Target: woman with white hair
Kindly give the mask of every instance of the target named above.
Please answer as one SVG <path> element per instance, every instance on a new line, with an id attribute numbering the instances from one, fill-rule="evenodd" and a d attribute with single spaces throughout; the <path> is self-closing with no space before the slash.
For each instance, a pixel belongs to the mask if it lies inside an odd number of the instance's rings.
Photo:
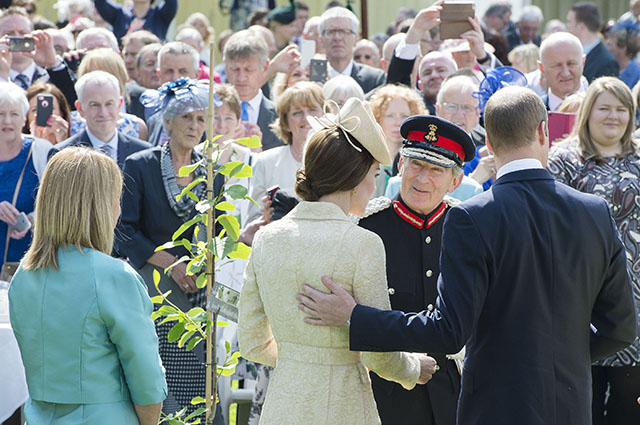
<path id="1" fill-rule="evenodd" d="M 341 108 L 349 98 L 355 97 L 361 100 L 365 100 L 365 95 L 363 90 L 359 84 L 350 76 L 339 75 L 327 81 L 323 86 L 323 92 L 325 100 L 333 100 Z"/>
<path id="2" fill-rule="evenodd" d="M 17 85 L 3 81 L 0 85 L 0 122 L 2 126 L 0 133 L 0 199 L 0 256 L 4 273 L 3 280 L 9 279 L 14 267 L 28 249 L 31 242 L 31 235 L 29 225 L 24 219 L 33 213 L 39 178 L 46 164 L 46 155 L 51 146 L 47 141 L 22 134 L 29 106 L 25 93 Z"/>
<path id="3" fill-rule="evenodd" d="M 187 263 L 176 264 L 167 275 L 162 271 L 189 253 L 183 246 L 155 252 L 157 247 L 171 240 L 172 235 L 178 228 L 197 214 L 195 201 L 188 196 L 177 199 L 182 190 L 196 178 L 206 176 L 206 170 L 200 166 L 188 177 L 179 177 L 179 169 L 203 159 L 196 149 L 206 128 L 209 86 L 195 80 L 181 79 L 163 85 L 158 89 L 159 95 L 152 105 L 160 111 L 165 129 L 170 139 L 165 145 L 138 152 L 128 157 L 124 165 L 125 188 L 122 199 L 122 216 L 116 232 L 119 252 L 138 270 L 144 279 L 151 295 L 157 295 L 153 280 L 153 271 L 158 270 L 162 276 L 159 285 L 162 292 L 172 291 L 169 300 L 185 311 L 197 306 L 203 308 L 206 301 L 206 290 L 196 288 L 196 276 L 187 274 Z M 172 413 L 185 407 L 191 412 L 197 407 L 190 404 L 192 398 L 205 394 L 205 370 L 201 345 L 190 351 L 178 347 L 176 343 L 169 343 L 167 337 L 173 323 L 156 324 L 159 340 L 160 354 L 166 373 L 169 393 L 163 407 L 164 412 Z M 190 190 L 200 199 L 206 198 L 206 183 L 199 183 Z M 193 240 L 194 232 L 192 227 L 181 235 L 188 240 Z M 220 185 L 216 183 L 216 194 L 220 192 Z M 219 175 L 215 182 L 220 183 L 223 176 Z"/>

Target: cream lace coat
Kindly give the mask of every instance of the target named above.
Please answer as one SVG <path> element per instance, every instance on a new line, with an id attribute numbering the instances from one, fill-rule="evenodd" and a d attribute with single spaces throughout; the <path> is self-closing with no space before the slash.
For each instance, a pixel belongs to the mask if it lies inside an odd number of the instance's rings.
<path id="1" fill-rule="evenodd" d="M 304 313 L 298 309 L 296 296 L 304 282 L 326 291 L 320 279 L 326 273 L 353 294 L 358 303 L 385 309 L 391 308 L 387 292 L 384 249 L 379 236 L 353 224 L 337 205 L 320 202 L 302 202 L 286 217 L 261 229 L 255 238 L 240 299 L 238 336 L 241 354 L 247 359 L 275 367 L 268 389 L 259 424 L 350 424 L 376 424 L 380 423 L 366 367 L 382 377 L 399 383 L 409 390 L 415 386 L 420 370 L 418 357 L 405 353 L 362 353 L 349 351 L 348 328 L 314 326 L 303 323 Z"/>

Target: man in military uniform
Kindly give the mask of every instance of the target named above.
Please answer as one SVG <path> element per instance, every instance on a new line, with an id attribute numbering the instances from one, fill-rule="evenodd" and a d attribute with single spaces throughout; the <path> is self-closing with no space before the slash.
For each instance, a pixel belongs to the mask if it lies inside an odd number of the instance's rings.
<path id="1" fill-rule="evenodd" d="M 445 195 L 458 187 L 462 179 L 462 164 L 474 158 L 475 150 L 473 142 L 463 130 L 451 123 L 435 116 L 412 116 L 401 125 L 401 134 L 404 140 L 399 165 L 401 177 L 401 189 L 395 199 L 379 198 L 372 201 L 359 225 L 379 235 L 384 243 L 386 253 L 388 289 L 392 309 L 407 312 L 418 312 L 425 309 L 432 310 L 437 296 L 437 280 L 440 272 L 439 261 L 443 223 L 451 202 Z M 447 359 L 445 354 L 428 353 L 437 360 L 440 369 L 427 385 L 417 386 L 409 392 L 397 384 L 385 380 L 372 373 L 371 377 L 374 394 L 383 425 L 455 425 L 457 401 L 460 388 L 460 375 L 454 361 Z"/>

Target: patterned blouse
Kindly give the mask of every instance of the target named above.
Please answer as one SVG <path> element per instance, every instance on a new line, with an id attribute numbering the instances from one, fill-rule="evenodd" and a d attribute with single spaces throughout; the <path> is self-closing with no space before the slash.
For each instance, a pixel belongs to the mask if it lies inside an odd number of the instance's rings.
<path id="1" fill-rule="evenodd" d="M 636 307 L 640 309 L 640 150 L 621 158 L 606 158 L 604 163 L 598 164 L 592 159 L 584 160 L 577 151 L 576 140 L 554 145 L 550 151 L 547 168 L 557 181 L 564 183 L 582 192 L 594 194 L 606 200 L 610 207 L 612 215 L 618 229 L 627 254 L 627 268 L 630 274 Z M 632 346 L 593 364 L 601 366 L 640 366 L 640 339 L 637 338 Z"/>

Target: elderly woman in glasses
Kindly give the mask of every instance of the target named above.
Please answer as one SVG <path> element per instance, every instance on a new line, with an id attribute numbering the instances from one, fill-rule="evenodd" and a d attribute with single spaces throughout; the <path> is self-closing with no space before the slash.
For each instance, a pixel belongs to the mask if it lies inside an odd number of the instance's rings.
<path id="1" fill-rule="evenodd" d="M 200 166 L 189 177 L 178 177 L 180 168 L 197 162 L 202 157 L 195 148 L 201 140 L 207 123 L 206 110 L 208 106 L 208 86 L 195 80 L 183 79 L 161 85 L 158 98 L 151 104 L 161 111 L 164 127 L 171 140 L 163 146 L 142 151 L 128 157 L 124 165 L 124 185 L 121 221 L 116 232 L 119 250 L 142 275 L 151 295 L 157 295 L 152 276 L 154 269 L 160 271 L 162 278 L 159 285 L 163 292 L 172 291 L 169 300 L 185 311 L 196 306 L 202 307 L 206 299 L 205 289 L 198 290 L 194 276 L 187 275 L 186 263 L 177 264 L 167 276 L 162 271 L 188 253 L 186 249 L 179 247 L 155 252 L 155 248 L 171 240 L 172 234 L 184 223 L 196 215 L 196 202 L 187 196 L 175 200 L 182 190 L 197 177 L 206 175 L 206 170 Z M 172 323 L 156 324 L 159 340 L 161 357 L 166 370 L 169 393 L 163 408 L 165 412 L 173 412 L 187 406 L 192 411 L 191 398 L 205 394 L 205 365 L 197 346 L 194 351 L 188 351 L 166 340 Z M 192 188 L 192 192 L 202 200 L 206 195 L 206 184 L 202 183 Z M 191 240 L 193 236 L 193 227 L 182 234 L 184 238 Z M 221 180 L 216 180 L 216 192 L 219 193 Z"/>

